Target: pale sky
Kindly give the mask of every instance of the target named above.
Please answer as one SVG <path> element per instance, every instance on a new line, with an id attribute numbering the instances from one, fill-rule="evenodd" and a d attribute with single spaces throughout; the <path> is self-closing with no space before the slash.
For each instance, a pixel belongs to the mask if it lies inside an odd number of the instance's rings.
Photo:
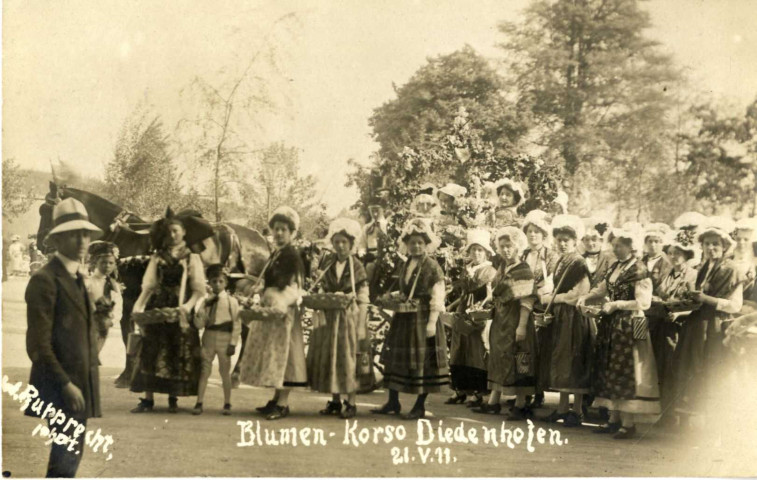
<path id="1" fill-rule="evenodd" d="M 3 154 L 32 169 L 49 170 L 49 161 L 59 158 L 80 164 L 87 175 L 102 175 L 125 117 L 145 97 L 163 117 L 168 133 L 189 108 L 178 93 L 196 74 L 217 81 L 222 68 L 232 71 L 245 62 L 275 18 L 289 12 L 297 13 L 297 22 L 287 22 L 272 32 L 280 48 L 282 70 L 276 79 L 274 97 L 286 96 L 278 115 L 264 116 L 265 129 L 251 134 L 257 145 L 281 140 L 300 149 L 304 170 L 317 175 L 320 189 L 332 214 L 355 201 L 356 193 L 343 187 L 349 157 L 365 162 L 377 146 L 371 140 L 367 121 L 373 109 L 393 98 L 392 84 L 402 85 L 431 56 L 449 53 L 468 44 L 491 59 L 501 55 L 494 43 L 504 40 L 495 27 L 500 20 L 516 20 L 527 0 L 428 0 L 256 1 L 73 1 L 5 0 L 3 8 Z M 697 88 L 742 108 L 757 96 L 757 0 L 652 0 L 645 3 L 655 24 L 649 35 L 661 41 L 681 66 L 686 66 Z"/>

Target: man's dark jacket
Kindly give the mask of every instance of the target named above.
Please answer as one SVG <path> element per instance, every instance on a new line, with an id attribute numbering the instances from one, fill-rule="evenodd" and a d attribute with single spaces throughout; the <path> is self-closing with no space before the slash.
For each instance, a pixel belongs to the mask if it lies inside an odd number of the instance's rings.
<path id="1" fill-rule="evenodd" d="M 83 419 L 101 416 L 100 406 L 97 340 L 97 331 L 93 321 L 90 303 L 83 282 L 78 283 L 56 256 L 30 278 L 25 294 L 28 327 L 26 341 L 27 349 L 32 365 L 29 383 L 39 391 L 39 397 L 47 404 L 51 402 L 58 408 L 64 407 L 64 413 L 76 419 Z M 63 387 L 70 381 L 82 391 L 86 406 L 84 411 L 74 414 L 66 404 L 62 393 Z M 31 404 L 26 411 L 26 415 L 37 416 L 31 409 Z"/>

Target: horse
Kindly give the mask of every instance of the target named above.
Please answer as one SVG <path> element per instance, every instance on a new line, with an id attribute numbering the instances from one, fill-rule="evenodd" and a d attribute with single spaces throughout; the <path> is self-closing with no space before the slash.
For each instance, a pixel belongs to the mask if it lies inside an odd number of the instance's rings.
<path id="1" fill-rule="evenodd" d="M 141 292 L 141 283 L 152 248 L 149 233 L 150 223 L 133 213 L 93 193 L 65 186 L 59 186 L 50 181 L 50 191 L 46 197 L 46 203 L 40 207 L 40 223 L 37 236 L 38 244 L 49 254 L 44 241 L 53 224 L 52 217 L 53 206 L 59 199 L 74 198 L 85 204 L 91 222 L 104 232 L 102 239 L 113 243 L 119 248 L 118 274 L 125 287 L 123 294 L 123 314 L 121 322 L 122 341 L 127 344 L 129 334 L 135 330 L 130 318 L 133 307 Z M 227 267 L 233 280 L 240 279 L 243 284 L 260 274 L 271 252 L 266 239 L 255 230 L 234 223 L 214 223 L 214 235 L 204 240 L 200 254 L 204 266 L 219 263 Z M 116 382 L 117 386 L 125 388 L 131 375 L 132 359 L 127 356 L 127 366 Z M 242 350 L 247 335 L 243 331 Z"/>

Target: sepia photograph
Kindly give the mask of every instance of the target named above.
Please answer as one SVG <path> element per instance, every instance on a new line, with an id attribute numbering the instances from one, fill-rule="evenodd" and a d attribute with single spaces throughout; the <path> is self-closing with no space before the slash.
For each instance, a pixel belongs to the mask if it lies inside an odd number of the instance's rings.
<path id="1" fill-rule="evenodd" d="M 750 0 L 169 0 L 4 0 L 2 4 L 2 427 L 0 467 L 3 478 L 390 477 L 757 477 L 757 2 Z"/>

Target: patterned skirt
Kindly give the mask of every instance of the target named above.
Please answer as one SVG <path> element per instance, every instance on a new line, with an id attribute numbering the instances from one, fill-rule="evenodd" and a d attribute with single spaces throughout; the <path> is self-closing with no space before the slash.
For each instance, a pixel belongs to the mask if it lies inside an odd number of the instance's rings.
<path id="1" fill-rule="evenodd" d="M 287 314 L 283 320 L 273 321 L 252 321 L 249 331 L 244 351 L 244 356 L 241 362 L 240 382 L 254 386 L 279 388 L 290 387 L 307 387 L 307 375 L 302 326 L 297 307 L 290 307 Z"/>
<path id="2" fill-rule="evenodd" d="M 168 394 L 172 396 L 193 396 L 197 394 L 198 384 L 202 361 L 201 347 L 198 331 L 190 322 L 190 327 L 183 333 L 178 323 L 170 323 L 147 325 L 142 328 L 143 339 L 140 351 L 137 358 L 137 367 L 134 371 L 130 388 L 134 392 L 151 392 Z"/>
<path id="3" fill-rule="evenodd" d="M 640 415 L 649 415 L 648 420 L 655 421 L 660 412 L 659 389 L 655 360 L 649 335 L 643 340 L 635 339 L 632 313 L 628 311 L 619 311 L 601 319 L 598 331 L 596 345 L 594 388 L 597 397 L 594 402 L 594 406 Z M 636 421 L 644 421 L 644 416 L 637 416 Z"/>
<path id="4" fill-rule="evenodd" d="M 356 371 L 357 343 L 357 326 L 358 308 L 354 305 L 346 310 L 313 311 L 313 327 L 310 337 L 307 356 L 307 375 L 309 384 L 312 389 L 319 392 L 347 394 L 357 391 Z"/>
<path id="5" fill-rule="evenodd" d="M 441 322 L 436 323 L 436 336 L 426 339 L 426 327 L 429 311 L 423 311 L 415 313 L 395 313 L 386 336 L 380 360 L 384 366 L 384 384 L 386 388 L 412 394 L 437 393 L 450 383 L 447 346 L 445 331 Z"/>

